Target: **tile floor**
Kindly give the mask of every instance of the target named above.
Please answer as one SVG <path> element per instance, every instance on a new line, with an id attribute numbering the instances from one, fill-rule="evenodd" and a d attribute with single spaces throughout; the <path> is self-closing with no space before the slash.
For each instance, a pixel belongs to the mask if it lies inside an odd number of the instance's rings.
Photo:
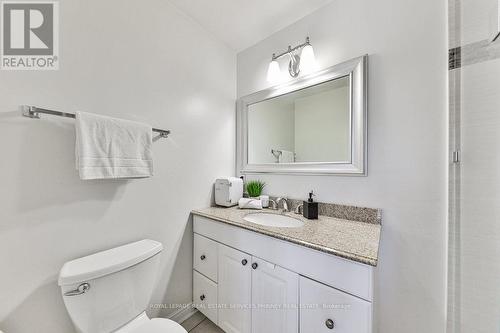
<path id="1" fill-rule="evenodd" d="M 196 312 L 195 314 L 180 324 L 190 333 L 225 333 L 223 331 L 207 318 L 202 314 L 200 312 Z"/>

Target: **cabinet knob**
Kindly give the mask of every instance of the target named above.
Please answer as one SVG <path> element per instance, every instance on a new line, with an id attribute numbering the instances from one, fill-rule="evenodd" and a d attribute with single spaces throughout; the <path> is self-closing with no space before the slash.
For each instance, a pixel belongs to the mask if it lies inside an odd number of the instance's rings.
<path id="1" fill-rule="evenodd" d="M 204 294 L 200 296 L 200 300 L 202 301 L 206 298 Z"/>
<path id="2" fill-rule="evenodd" d="M 327 319 L 325 323 L 326 327 L 329 329 L 333 329 L 335 326 L 334 321 L 331 319 Z"/>
<path id="3" fill-rule="evenodd" d="M 247 259 L 243 259 L 241 262 L 244 267 L 248 262 Z"/>
<path id="4" fill-rule="evenodd" d="M 206 258 L 206 256 L 205 255 L 201 255 L 200 258 L 201 260 L 205 260 Z"/>
<path id="5" fill-rule="evenodd" d="M 254 270 L 257 269 L 258 265 L 257 263 L 253 263 L 252 266 L 252 267 Z"/>

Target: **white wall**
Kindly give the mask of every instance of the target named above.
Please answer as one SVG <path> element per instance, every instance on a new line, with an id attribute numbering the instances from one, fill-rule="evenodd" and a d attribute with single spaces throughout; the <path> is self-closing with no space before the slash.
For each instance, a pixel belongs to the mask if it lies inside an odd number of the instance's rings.
<path id="1" fill-rule="evenodd" d="M 294 198 L 305 198 L 308 191 L 314 189 L 321 201 L 383 208 L 383 227 L 375 289 L 375 320 L 378 333 L 443 333 L 445 328 L 446 240 L 447 95 L 447 75 L 446 2 L 431 0 L 417 1 L 363 0 L 336 1 L 252 47 L 238 54 L 238 96 L 243 96 L 267 87 L 266 72 L 270 55 L 310 36 L 321 69 L 364 54 L 369 53 L 369 118 L 368 177 L 268 176 L 257 176 L 268 184 L 267 191 L 272 194 L 285 194 Z"/>
<path id="2" fill-rule="evenodd" d="M 0 79 L 0 219 L 0 329 L 8 333 L 68 333 L 74 331 L 66 313 L 57 284 L 58 271 L 64 262 L 70 259 L 143 238 L 151 238 L 163 242 L 164 248 L 160 280 L 152 303 L 185 303 L 191 300 L 191 234 L 188 214 L 192 208 L 208 206 L 211 200 L 213 179 L 234 174 L 234 144 L 236 55 L 165 1 L 67 0 L 60 2 L 61 40 L 60 70 L 52 72 L 0 72 Z M 152 179 L 124 181 L 80 181 L 74 166 L 74 129 L 72 120 L 45 116 L 41 121 L 21 117 L 17 109 L 19 104 L 29 104 L 70 111 L 80 110 L 146 122 L 158 127 L 172 129 L 172 136 L 154 143 L 155 175 Z M 160 313 L 165 316 L 171 309 Z"/>

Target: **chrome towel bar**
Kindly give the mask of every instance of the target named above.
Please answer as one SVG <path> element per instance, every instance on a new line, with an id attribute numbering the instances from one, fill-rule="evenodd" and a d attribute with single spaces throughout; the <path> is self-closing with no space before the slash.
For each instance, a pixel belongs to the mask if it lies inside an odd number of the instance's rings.
<path id="1" fill-rule="evenodd" d="M 40 114 L 45 114 L 64 117 L 71 118 L 76 118 L 75 114 L 71 113 L 64 112 L 39 108 L 34 106 L 22 105 L 22 115 L 31 118 L 40 119 Z M 158 133 L 163 138 L 167 138 L 171 132 L 170 130 L 166 130 L 155 128 L 153 128 L 152 131 Z"/>

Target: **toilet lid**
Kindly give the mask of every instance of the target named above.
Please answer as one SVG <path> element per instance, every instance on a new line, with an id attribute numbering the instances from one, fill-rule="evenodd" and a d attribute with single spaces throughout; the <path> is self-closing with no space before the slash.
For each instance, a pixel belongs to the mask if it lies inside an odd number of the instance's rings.
<path id="1" fill-rule="evenodd" d="M 150 320 L 143 325 L 133 330 L 131 333 L 188 333 L 182 326 L 175 322 L 171 320 L 162 318 L 155 318 Z"/>

